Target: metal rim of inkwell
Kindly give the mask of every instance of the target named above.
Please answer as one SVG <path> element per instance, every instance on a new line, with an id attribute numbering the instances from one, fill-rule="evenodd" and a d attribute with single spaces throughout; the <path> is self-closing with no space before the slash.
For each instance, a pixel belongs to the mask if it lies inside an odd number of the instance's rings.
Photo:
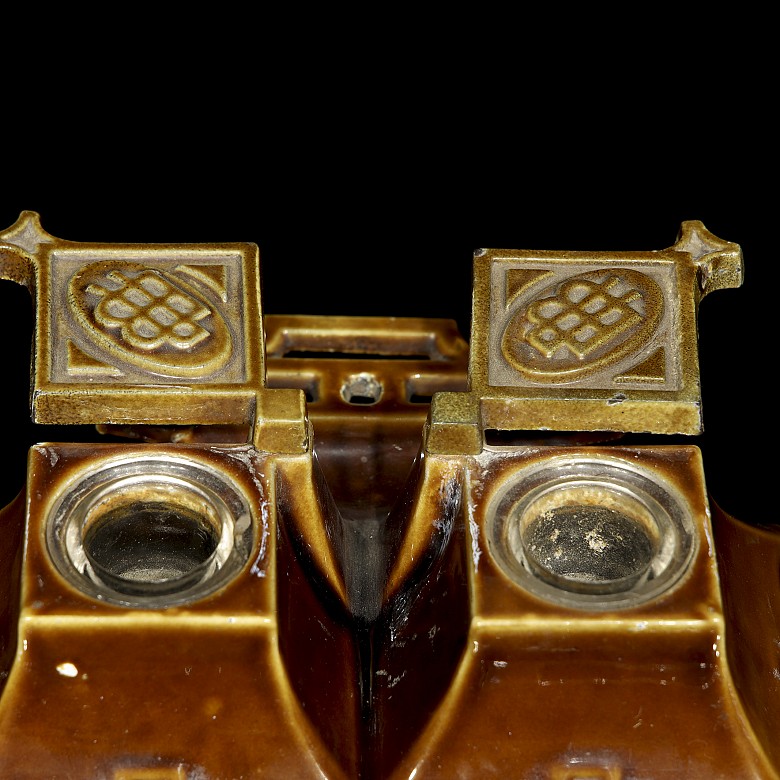
<path id="1" fill-rule="evenodd" d="M 638 606 L 668 592 L 680 581 L 695 553 L 697 542 L 691 514 L 682 495 L 657 473 L 618 458 L 565 456 L 544 461 L 513 473 L 488 509 L 487 536 L 490 553 L 510 579 L 540 598 L 567 607 L 590 610 L 624 609 Z"/>
<path id="2" fill-rule="evenodd" d="M 212 594 L 232 579 L 248 560 L 254 538 L 249 504 L 238 485 L 211 466 L 191 458 L 167 455 L 124 457 L 105 462 L 81 475 L 64 490 L 51 507 L 45 526 L 48 552 L 58 571 L 81 592 L 100 601 L 133 608 L 159 609 L 190 603 Z"/>

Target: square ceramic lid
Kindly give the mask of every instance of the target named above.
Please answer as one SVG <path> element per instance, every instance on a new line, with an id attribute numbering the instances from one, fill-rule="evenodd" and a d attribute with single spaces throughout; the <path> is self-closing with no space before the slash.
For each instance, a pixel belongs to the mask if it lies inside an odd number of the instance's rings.
<path id="1" fill-rule="evenodd" d="M 206 244 L 124 244 L 82 243 L 55 238 L 42 228 L 38 214 L 24 211 L 16 223 L 0 233 L 0 277 L 28 286 L 34 297 L 36 320 L 31 386 L 32 421 L 45 424 L 190 425 L 250 426 L 260 449 L 299 451 L 308 445 L 305 406 L 301 390 L 266 390 L 258 247 L 252 243 Z"/>
<path id="2" fill-rule="evenodd" d="M 683 222 L 677 242 L 666 250 L 621 252 L 533 251 L 486 249 L 475 253 L 472 322 L 468 394 L 442 394 L 434 399 L 429 439 L 433 451 L 447 451 L 451 446 L 477 451 L 484 431 L 601 431 L 696 434 L 702 431 L 697 335 L 697 309 L 702 297 L 713 290 L 741 285 L 743 268 L 740 246 L 714 237 L 699 221 Z"/>

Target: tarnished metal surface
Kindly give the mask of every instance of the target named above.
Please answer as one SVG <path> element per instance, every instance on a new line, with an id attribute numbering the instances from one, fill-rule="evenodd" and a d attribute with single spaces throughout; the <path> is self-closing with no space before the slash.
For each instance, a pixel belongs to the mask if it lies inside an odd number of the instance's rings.
<path id="1" fill-rule="evenodd" d="M 0 235 L 0 276 L 30 287 L 37 317 L 32 384 L 32 414 L 40 422 L 96 425 L 95 443 L 44 442 L 31 448 L 26 490 L 0 513 L 0 777 L 132 780 L 319 777 L 369 780 L 471 777 L 627 780 L 634 778 L 780 778 L 780 637 L 777 527 L 749 527 L 710 504 L 699 448 L 666 442 L 665 433 L 695 434 L 701 429 L 696 322 L 698 301 L 713 290 L 741 285 L 740 246 L 714 237 L 700 222 L 685 222 L 673 247 L 656 252 L 561 252 L 484 249 L 475 254 L 471 344 L 449 320 L 382 317 L 262 316 L 258 252 L 254 244 L 136 245 L 74 243 L 50 236 L 30 211 Z M 623 433 L 651 433 L 646 442 L 633 445 Z"/>

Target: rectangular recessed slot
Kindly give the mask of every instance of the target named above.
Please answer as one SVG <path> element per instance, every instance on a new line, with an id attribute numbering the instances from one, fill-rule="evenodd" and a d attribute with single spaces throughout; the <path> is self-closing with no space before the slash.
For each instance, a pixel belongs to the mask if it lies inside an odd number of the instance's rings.
<path id="1" fill-rule="evenodd" d="M 465 392 L 467 388 L 467 378 L 463 376 L 416 376 L 407 380 L 406 385 L 406 401 L 412 404 L 430 404 L 434 393 L 439 392 Z"/>
<path id="2" fill-rule="evenodd" d="M 439 320 L 428 321 L 414 318 L 372 317 L 290 317 L 278 315 L 266 317 L 266 358 L 271 359 L 278 358 L 320 360 L 395 360 L 451 362 L 465 360 L 468 347 L 451 321 Z"/>
<path id="3" fill-rule="evenodd" d="M 573 444 L 582 445 L 603 443 L 617 438 L 621 438 L 622 434 L 608 431 L 595 431 L 577 432 L 541 430 L 510 430 L 484 429 L 485 444 L 489 446 L 503 447 L 516 446 L 535 446 L 540 445 L 555 446 L 564 445 L 568 446 Z"/>
<path id="4" fill-rule="evenodd" d="M 390 353 L 351 351 L 320 351 L 296 349 L 292 349 L 282 354 L 282 358 L 314 359 L 328 359 L 335 360 L 339 359 L 356 360 L 431 360 L 431 355 L 423 353 Z"/>
<path id="5" fill-rule="evenodd" d="M 320 396 L 318 379 L 315 377 L 302 375 L 297 373 L 293 374 L 268 374 L 266 382 L 266 386 L 271 389 L 299 389 L 304 391 L 305 396 L 307 403 L 313 403 L 319 400 Z"/>

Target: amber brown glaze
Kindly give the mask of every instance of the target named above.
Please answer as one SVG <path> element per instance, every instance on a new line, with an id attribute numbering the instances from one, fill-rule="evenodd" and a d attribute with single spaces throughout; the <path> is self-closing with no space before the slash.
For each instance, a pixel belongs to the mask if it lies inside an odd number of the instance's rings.
<path id="1" fill-rule="evenodd" d="M 0 652 L 0 695 L 4 687 L 11 668 L 16 650 L 20 600 L 20 588 L 22 557 L 22 542 L 24 534 L 24 494 L 22 493 L 10 504 L 0 511 L 0 588 Z"/>
<path id="2" fill-rule="evenodd" d="M 370 751 L 366 777 L 389 777 L 394 768 L 407 754 L 447 692 L 465 648 L 469 622 L 468 564 L 465 526 L 462 521 L 462 502 L 465 472 L 458 464 L 438 462 L 430 466 L 422 457 L 417 462 L 404 494 L 388 519 L 388 530 L 394 533 L 388 539 L 389 555 L 382 611 L 372 630 L 374 647 L 370 667 L 363 670 L 370 688 L 370 716 L 367 723 Z"/>
<path id="3" fill-rule="evenodd" d="M 278 470 L 277 503 L 280 521 L 278 605 L 281 649 L 293 686 L 307 714 L 350 776 L 365 778 L 384 777 L 403 756 L 446 691 L 465 643 L 468 597 L 465 574 L 463 527 L 455 528 L 460 506 L 462 470 L 449 464 L 433 470 L 414 469 L 386 522 L 376 523 L 365 517 L 356 523 L 339 513 L 315 462 L 314 473 L 283 463 Z M 398 553 L 409 566 L 398 571 Z M 314 484 L 314 493 L 300 488 Z M 411 543 L 412 555 L 405 553 Z"/>
<path id="4" fill-rule="evenodd" d="M 721 575 L 729 662 L 737 689 L 757 735 L 776 767 L 780 767 L 780 528 L 774 524 L 761 527 L 750 526 L 732 517 L 714 505 L 714 523 L 716 547 Z"/>
<path id="5" fill-rule="evenodd" d="M 633 608 L 590 610 L 560 606 L 533 595 L 506 576 L 487 543 L 489 510 L 499 490 L 520 468 L 571 452 L 563 448 L 533 448 L 486 452 L 468 464 L 469 479 L 460 522 L 471 530 L 466 538 L 472 615 L 466 649 L 445 697 L 393 774 L 392 778 L 512 777 L 535 778 L 678 778 L 776 778 L 776 769 L 754 732 L 737 695 L 726 660 L 729 655 L 699 453 L 696 448 L 591 448 L 577 454 L 615 459 L 651 470 L 683 497 L 695 525 L 698 547 L 686 574 L 669 592 Z M 764 721 L 764 739 L 777 720 Z M 756 700 L 765 702 L 771 691 Z"/>
<path id="6" fill-rule="evenodd" d="M 117 778 L 157 770 L 160 777 L 343 777 L 341 769 L 312 726 L 290 686 L 279 650 L 275 598 L 276 573 L 273 463 L 248 446 L 199 447 L 184 445 L 49 445 L 35 447 L 30 454 L 26 552 L 22 574 L 21 612 L 15 661 L 0 703 L 0 776 L 11 778 Z M 240 485 L 250 504 L 256 541 L 243 571 L 215 595 L 189 605 L 161 610 L 128 609 L 89 598 L 65 580 L 55 568 L 45 547 L 44 524 L 54 495 L 97 462 L 126 453 L 185 456 L 218 468 Z"/>
<path id="7" fill-rule="evenodd" d="M 307 415 L 313 426 L 313 446 L 329 488 L 343 516 L 351 520 L 384 521 L 403 491 L 414 459 L 419 450 L 433 392 L 465 390 L 468 346 L 452 320 L 370 317 L 265 316 L 267 380 L 268 388 L 296 387 L 307 392 Z M 376 392 L 376 398 L 365 395 L 350 400 L 349 388 L 360 388 L 360 377 Z"/>
<path id="8" fill-rule="evenodd" d="M 262 315 L 256 245 L 80 245 L 48 235 L 33 212 L 26 213 L 0 236 L 0 276 L 34 289 L 37 323 L 32 383 L 33 417 L 38 422 L 90 424 L 144 444 L 42 444 L 31 449 L 26 489 L 0 516 L 0 777 L 16 779 L 205 780 L 264 777 L 393 780 L 507 777 L 546 780 L 630 780 L 665 778 L 778 780 L 780 767 L 779 538 L 776 527 L 749 528 L 718 511 L 713 538 L 700 454 L 695 447 L 603 446 L 622 432 L 695 433 L 701 429 L 696 316 L 703 295 L 742 284 L 742 251 L 694 222 L 683 223 L 676 244 L 660 252 L 558 252 L 485 249 L 476 252 L 471 351 L 451 321 L 360 317 L 267 317 Z M 214 588 L 169 604 L 120 597 L 68 545 L 113 515 L 112 495 L 91 492 L 98 514 L 57 525 L 59 498 L 90 486 L 94 470 L 134 456 L 155 460 L 164 477 L 148 489 L 153 504 L 202 509 L 200 533 L 242 556 L 213 558 Z M 630 513 L 631 534 L 643 532 L 657 568 L 618 589 L 594 591 L 591 582 L 544 576 L 518 549 L 528 474 L 576 472 L 584 463 L 590 481 L 573 504 L 592 518 L 613 502 Z M 197 485 L 172 488 L 168 468 L 187 460 L 204 484 L 226 479 L 239 545 L 222 544 L 220 510 Z M 621 469 L 654 487 L 645 506 L 601 478 Z M 141 591 L 167 583 L 145 558 L 152 572 Z M 596 555 L 608 543 L 581 531 Z M 674 517 L 650 509 L 670 497 Z M 618 319 L 603 318 L 601 300 Z"/>
<path id="9" fill-rule="evenodd" d="M 293 687 L 303 709 L 350 778 L 359 776 L 363 752 L 361 733 L 361 705 L 358 683 L 359 659 L 338 550 L 339 519 L 334 504 L 321 480 L 313 475 L 310 464 L 301 464 L 280 473 L 277 488 L 280 525 L 277 554 L 277 611 L 280 628 L 280 649 Z M 311 496 L 307 486 L 314 486 L 315 493 Z"/>

